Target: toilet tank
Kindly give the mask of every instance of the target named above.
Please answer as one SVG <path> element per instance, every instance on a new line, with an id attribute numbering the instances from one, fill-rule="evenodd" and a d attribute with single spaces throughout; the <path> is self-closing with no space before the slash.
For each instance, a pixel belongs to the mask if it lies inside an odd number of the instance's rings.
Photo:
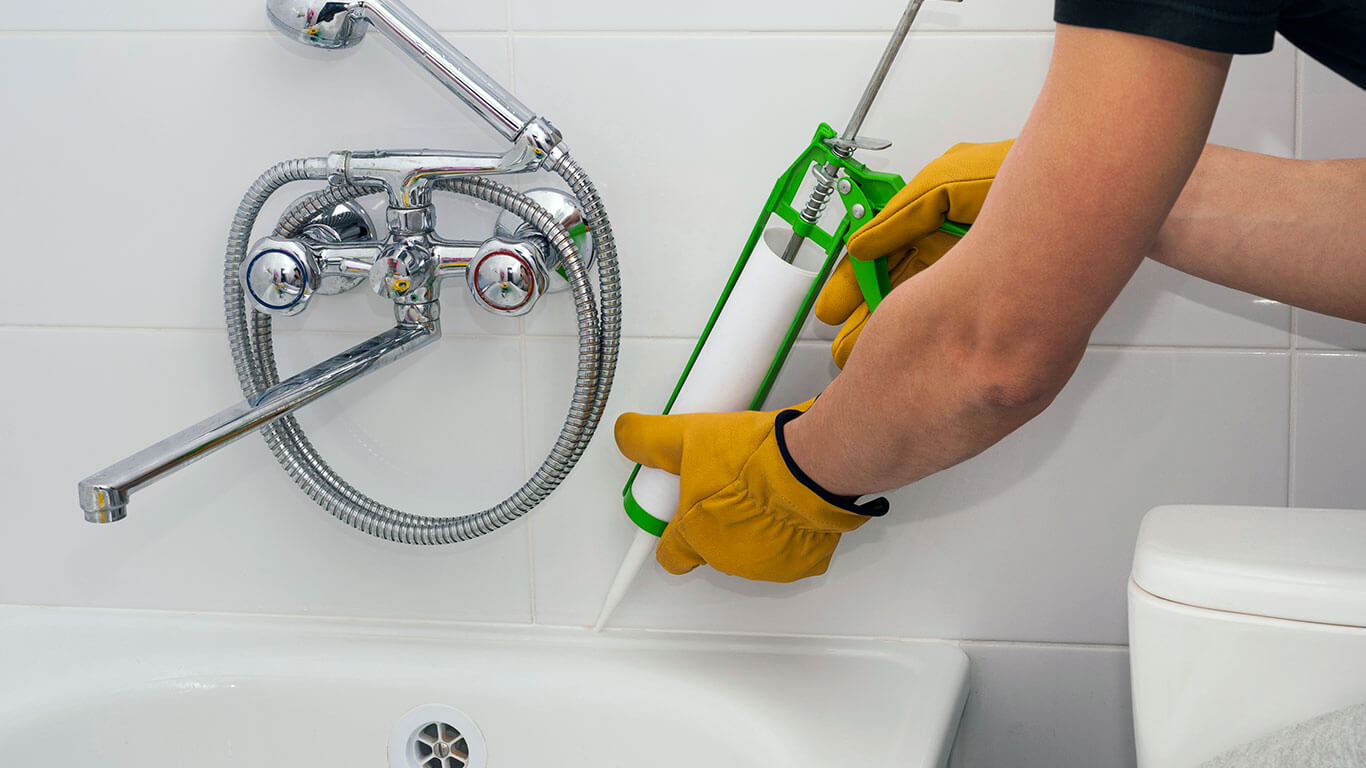
<path id="1" fill-rule="evenodd" d="M 1149 511 L 1140 529 L 1128 591 L 1130 656 L 1137 760 L 1139 768 L 1181 768 L 1193 766 L 1268 733 L 1330 711 L 1366 701 L 1366 511 L 1208 506 L 1167 506 Z"/>

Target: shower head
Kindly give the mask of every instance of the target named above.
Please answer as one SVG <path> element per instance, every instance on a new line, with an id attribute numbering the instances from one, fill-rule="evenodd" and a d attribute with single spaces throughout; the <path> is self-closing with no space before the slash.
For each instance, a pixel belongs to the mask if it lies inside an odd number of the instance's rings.
<path id="1" fill-rule="evenodd" d="M 271 20 L 286 36 L 312 46 L 334 49 L 354 46 L 362 40 L 368 26 L 372 26 L 431 74 L 510 141 L 516 141 L 523 130 L 536 119 L 537 115 L 485 73 L 436 31 L 398 0 L 356 0 L 352 2 L 319 2 L 315 0 L 267 0 L 267 11 Z"/>
<path id="2" fill-rule="evenodd" d="M 331 49 L 343 48 L 356 45 L 363 39 L 367 25 L 355 17 L 347 3 L 335 2 L 310 2 L 306 0 L 267 0 L 267 13 L 273 24 L 287 36 L 312 46 Z"/>

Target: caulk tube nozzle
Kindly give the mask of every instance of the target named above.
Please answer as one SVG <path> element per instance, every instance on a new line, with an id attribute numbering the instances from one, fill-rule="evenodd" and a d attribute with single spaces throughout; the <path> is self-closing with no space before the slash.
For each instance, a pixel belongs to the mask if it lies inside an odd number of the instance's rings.
<path id="1" fill-rule="evenodd" d="M 594 631 L 600 631 L 625 594 L 654 549 L 675 512 L 680 495 L 679 478 L 662 470 L 639 466 L 624 490 L 624 506 L 629 518 L 639 527 L 608 591 L 606 599 L 594 626 Z"/>
<path id="2" fill-rule="evenodd" d="M 659 538 L 644 530 L 637 530 L 634 538 L 609 589 L 606 599 L 593 628 L 595 632 L 600 631 L 627 591 L 644 564 L 650 557 L 658 542 Z"/>

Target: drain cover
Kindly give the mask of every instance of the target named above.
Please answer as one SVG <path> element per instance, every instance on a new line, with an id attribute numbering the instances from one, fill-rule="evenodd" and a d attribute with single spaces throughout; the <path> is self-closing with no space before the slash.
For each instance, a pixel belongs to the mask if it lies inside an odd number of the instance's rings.
<path id="1" fill-rule="evenodd" d="M 400 718 L 395 725 L 388 746 L 389 768 L 483 768 L 486 761 L 486 750 L 482 735 L 475 723 L 463 712 L 448 706 L 431 704 L 417 707 Z"/>

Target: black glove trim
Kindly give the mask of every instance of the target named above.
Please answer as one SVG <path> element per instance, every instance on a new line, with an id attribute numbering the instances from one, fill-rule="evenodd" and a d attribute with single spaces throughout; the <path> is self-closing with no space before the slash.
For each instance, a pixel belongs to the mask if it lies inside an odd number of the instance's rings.
<path id="1" fill-rule="evenodd" d="M 788 469 L 797 480 L 828 504 L 850 512 L 870 517 L 881 517 L 889 511 L 889 504 L 885 497 L 879 497 L 861 504 L 857 503 L 859 496 L 847 496 L 831 493 L 813 480 L 796 464 L 789 452 L 784 433 L 785 425 L 800 415 L 802 411 L 791 409 L 778 413 L 775 419 L 775 436 L 780 453 Z"/>

